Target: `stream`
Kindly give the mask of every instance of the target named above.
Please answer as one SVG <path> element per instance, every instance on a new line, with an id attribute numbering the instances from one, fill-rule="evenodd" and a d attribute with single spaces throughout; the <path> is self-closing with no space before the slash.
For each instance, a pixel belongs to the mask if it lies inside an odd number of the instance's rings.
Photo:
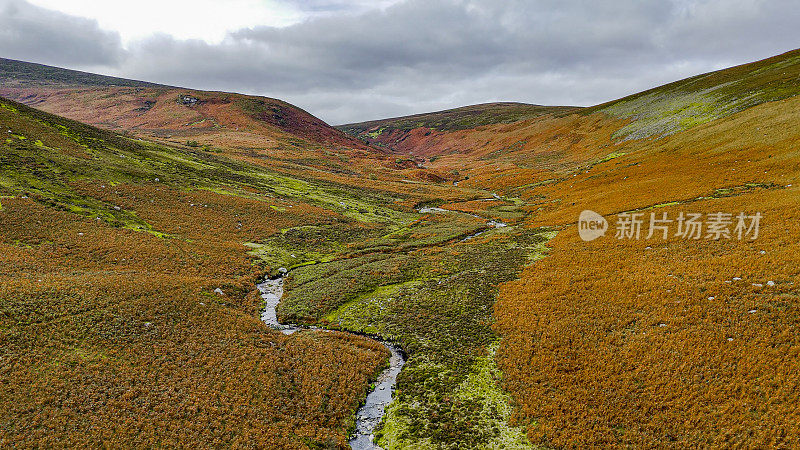
<path id="1" fill-rule="evenodd" d="M 439 207 L 421 207 L 416 210 L 421 214 L 453 213 L 468 215 L 475 218 L 481 218 L 479 215 L 461 211 L 447 209 Z M 498 220 L 488 220 L 486 223 L 487 226 L 495 229 L 507 227 L 508 224 Z M 459 242 L 466 242 L 484 234 L 489 230 L 482 230 L 465 237 Z M 485 199 L 480 200 L 493 200 L 501 198 L 498 195 L 493 193 L 493 198 Z"/>
<path id="2" fill-rule="evenodd" d="M 396 380 L 406 360 L 405 355 L 400 347 L 390 342 L 375 339 L 391 352 L 389 367 L 380 374 L 372 390 L 367 396 L 365 403 L 357 410 L 355 430 L 349 440 L 350 447 L 354 450 L 381 450 L 374 442 L 374 430 L 383 418 L 386 407 L 391 403 Z M 277 318 L 276 309 L 283 295 L 284 289 L 283 275 L 287 272 L 281 268 L 281 276 L 273 279 L 266 278 L 264 282 L 257 285 L 266 306 L 261 313 L 261 320 L 272 328 L 279 330 L 286 336 L 304 330 L 311 330 L 328 331 L 316 327 L 299 326 L 295 324 L 281 324 Z M 436 213 L 456 213 L 467 214 L 477 218 L 477 215 L 435 207 L 424 207 L 417 209 L 419 213 L 425 214 Z M 486 225 L 493 228 L 505 228 L 508 224 L 495 220 L 489 220 Z M 484 230 L 463 238 L 462 242 L 472 239 L 487 232 Z"/>
<path id="3" fill-rule="evenodd" d="M 373 390 L 369 393 L 363 406 L 357 411 L 355 432 L 350 436 L 349 444 L 353 450 L 381 450 L 373 441 L 373 432 L 383 417 L 386 406 L 392 401 L 392 396 L 397 377 L 405 363 L 405 357 L 401 348 L 390 342 L 378 341 L 391 352 L 389 367 L 381 373 L 375 383 Z M 261 319 L 269 326 L 279 330 L 284 334 L 289 335 L 304 330 L 321 330 L 315 327 L 305 327 L 292 324 L 282 324 L 277 320 L 276 307 L 280 302 L 284 289 L 284 281 L 282 277 L 273 279 L 267 278 L 264 282 L 257 285 L 266 305 L 261 314 Z"/>

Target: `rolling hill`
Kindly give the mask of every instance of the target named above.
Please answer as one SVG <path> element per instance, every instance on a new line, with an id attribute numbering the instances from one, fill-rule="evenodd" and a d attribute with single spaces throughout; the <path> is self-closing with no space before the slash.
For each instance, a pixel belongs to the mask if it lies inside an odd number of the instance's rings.
<path id="1" fill-rule="evenodd" d="M 354 165 L 345 163 L 352 157 L 354 163 L 366 169 L 385 166 L 394 167 L 394 160 L 335 129 L 303 110 L 280 100 L 230 93 L 201 91 L 105 76 L 0 58 L 0 96 L 91 125 L 173 145 L 193 146 L 252 162 L 260 159 L 262 164 L 291 170 L 298 166 L 332 172 L 333 176 L 351 173 Z M 359 164 L 364 160 L 370 160 L 372 164 Z M 317 150 L 309 155 L 308 148 Z"/>

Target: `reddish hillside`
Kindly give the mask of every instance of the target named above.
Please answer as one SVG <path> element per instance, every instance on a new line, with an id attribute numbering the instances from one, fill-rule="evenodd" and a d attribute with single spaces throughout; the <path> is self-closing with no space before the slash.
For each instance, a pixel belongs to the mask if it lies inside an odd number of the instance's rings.
<path id="1" fill-rule="evenodd" d="M 543 117 L 561 117 L 578 111 L 582 108 L 567 106 L 545 106 L 511 102 L 499 102 L 474 105 L 436 112 L 363 122 L 338 126 L 337 128 L 372 145 L 397 153 L 413 153 L 417 155 L 434 155 L 441 136 L 462 131 L 475 129 L 492 125 L 507 124 Z"/>
<path id="2" fill-rule="evenodd" d="M 290 145 L 298 138 L 313 146 L 340 147 L 370 152 L 370 148 L 303 110 L 285 102 L 270 98 L 228 93 L 200 91 L 99 75 L 0 58 L 0 95 L 43 110 L 107 129 L 126 130 L 146 136 L 191 138 L 206 143 L 225 147 L 252 146 L 253 141 L 281 143 Z"/>

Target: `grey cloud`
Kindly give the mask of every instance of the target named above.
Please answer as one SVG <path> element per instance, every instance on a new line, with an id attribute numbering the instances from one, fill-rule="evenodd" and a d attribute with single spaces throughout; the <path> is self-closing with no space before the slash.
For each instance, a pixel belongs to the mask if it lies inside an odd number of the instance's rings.
<path id="1" fill-rule="evenodd" d="M 101 30 L 95 20 L 72 16 L 35 6 L 20 0 L 0 0 L 0 56 L 42 63 L 83 67 L 115 64 L 121 59 L 123 52 L 119 34 Z"/>
<path id="2" fill-rule="evenodd" d="M 234 31 L 219 45 L 158 35 L 132 45 L 123 61 L 113 71 L 117 75 L 203 89 L 216 89 L 272 96 L 297 104 L 332 124 L 426 111 L 489 101 L 519 101 L 544 104 L 595 104 L 698 73 L 770 56 L 796 46 L 800 36 L 800 12 L 790 0 L 744 0 L 736 3 L 725 0 L 617 0 L 613 2 L 548 0 L 387 0 L 376 7 L 363 0 L 314 0 L 307 2 L 292 1 L 309 12 L 309 20 L 286 28 L 258 27 Z"/>
<path id="3" fill-rule="evenodd" d="M 346 13 L 357 13 L 382 8 L 398 2 L 400 0 L 289 0 L 288 2 L 303 11 L 315 14 Z"/>

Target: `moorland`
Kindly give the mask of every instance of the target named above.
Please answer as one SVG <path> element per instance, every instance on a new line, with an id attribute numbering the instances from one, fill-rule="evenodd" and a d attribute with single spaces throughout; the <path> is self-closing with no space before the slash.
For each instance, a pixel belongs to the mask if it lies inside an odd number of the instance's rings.
<path id="1" fill-rule="evenodd" d="M 798 357 L 798 217 L 800 52 L 794 51 L 757 62 L 697 76 L 590 108 L 498 103 L 334 127 L 281 100 L 132 81 L 0 59 L 0 341 L 0 443 L 47 446 L 255 446 L 285 448 L 346 447 L 357 409 L 389 355 L 371 336 L 377 335 L 400 344 L 409 357 L 376 440 L 383 448 L 790 447 L 800 440 Z M 618 240 L 613 232 L 591 243 L 579 238 L 577 219 L 586 208 L 598 212 L 614 227 L 620 214 L 762 214 L 758 238 L 687 239 L 677 234 Z M 287 269 L 278 319 L 327 329 L 284 335 L 259 321 L 262 304 L 255 283 Z"/>

